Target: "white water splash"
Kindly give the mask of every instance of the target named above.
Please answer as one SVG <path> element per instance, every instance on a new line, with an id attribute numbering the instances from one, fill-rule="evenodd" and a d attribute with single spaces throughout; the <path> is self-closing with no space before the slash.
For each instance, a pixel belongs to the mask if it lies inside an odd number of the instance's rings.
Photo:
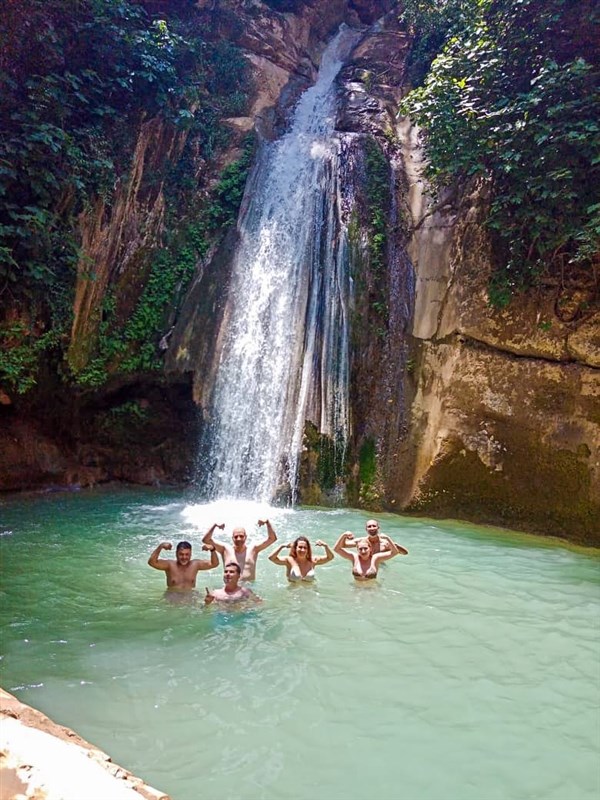
<path id="1" fill-rule="evenodd" d="M 300 98 L 289 132 L 278 141 L 264 146 L 246 190 L 246 197 L 239 223 L 240 241 L 234 260 L 220 364 L 213 389 L 207 429 L 201 447 L 202 481 L 209 497 L 245 497 L 269 502 L 283 484 L 294 491 L 305 420 L 310 418 L 320 430 L 344 446 L 349 429 L 348 378 L 349 369 L 348 338 L 350 285 L 346 229 L 340 223 L 340 195 L 339 180 L 340 140 L 334 135 L 335 107 L 335 78 L 359 34 L 343 28 L 324 53 L 317 82 Z"/>

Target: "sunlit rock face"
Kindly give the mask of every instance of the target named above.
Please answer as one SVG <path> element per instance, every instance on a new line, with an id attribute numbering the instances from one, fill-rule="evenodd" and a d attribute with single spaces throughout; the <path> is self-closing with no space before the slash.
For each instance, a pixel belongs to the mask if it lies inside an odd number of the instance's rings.
<path id="1" fill-rule="evenodd" d="M 162 120 L 153 118 L 140 127 L 132 160 L 129 179 L 116 185 L 110 205 L 100 197 L 93 207 L 82 214 L 80 220 L 81 255 L 77 268 L 71 339 L 67 357 L 70 366 L 77 371 L 87 366 L 97 341 L 99 327 L 102 321 L 102 304 L 110 287 L 114 291 L 117 319 L 127 318 L 132 312 L 143 290 L 148 271 L 147 254 L 160 243 L 164 225 L 165 202 L 162 181 L 150 186 L 145 179 L 162 161 L 167 161 L 180 152 L 185 142 L 186 134 L 175 131 Z"/>
<path id="2" fill-rule="evenodd" d="M 397 504 L 421 512 L 472 518 L 557 535 L 592 544 L 600 544 L 600 416 L 600 315 L 593 305 L 593 288 L 585 285 L 560 287 L 549 285 L 515 298 L 507 309 L 491 309 L 486 293 L 493 253 L 482 222 L 486 198 L 478 191 L 450 203 L 442 200 L 434 210 L 424 194 L 421 176 L 422 158 L 415 131 L 405 123 L 399 127 L 409 168 L 410 208 L 416 228 L 409 247 L 416 274 L 415 312 L 412 330 L 415 340 L 414 401 L 411 408 L 408 437 L 401 451 L 402 468 L 390 480 L 390 490 Z"/>

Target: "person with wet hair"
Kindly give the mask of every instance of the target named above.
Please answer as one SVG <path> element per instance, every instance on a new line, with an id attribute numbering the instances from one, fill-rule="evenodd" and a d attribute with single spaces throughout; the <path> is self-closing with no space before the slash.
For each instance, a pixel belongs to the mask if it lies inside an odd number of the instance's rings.
<path id="1" fill-rule="evenodd" d="M 367 537 L 352 543 L 356 548 L 356 552 L 350 552 L 346 549 L 350 546 L 347 541 L 353 536 L 349 531 L 341 534 L 333 548 L 335 553 L 352 562 L 352 576 L 359 581 L 365 581 L 377 578 L 379 565 L 384 561 L 392 558 L 398 554 L 398 549 L 389 537 L 381 535 L 381 539 L 387 539 L 388 545 L 387 549 L 374 553 Z"/>
<path id="2" fill-rule="evenodd" d="M 391 541 L 389 537 L 380 533 L 380 526 L 376 519 L 371 519 L 366 522 L 365 527 L 368 541 L 374 554 L 381 552 L 388 549 L 387 541 Z M 348 536 L 345 547 L 356 547 L 357 541 L 352 533 L 348 531 Z M 408 550 L 398 543 L 394 542 L 399 555 L 408 555 Z"/>
<path id="3" fill-rule="evenodd" d="M 326 543 L 320 540 L 315 541 L 315 546 L 323 547 L 326 551 L 324 556 L 313 556 L 310 540 L 304 536 L 299 536 L 292 543 L 282 544 L 269 556 L 269 560 L 275 564 L 286 567 L 286 574 L 289 582 L 312 582 L 315 578 L 315 567 L 329 562 L 334 558 L 334 554 Z M 280 556 L 281 551 L 289 547 L 290 553 L 284 557 Z"/>
<path id="4" fill-rule="evenodd" d="M 214 548 L 209 545 L 204 545 L 202 549 L 211 552 L 210 560 L 192 559 L 192 545 L 187 541 L 181 541 L 177 544 L 175 552 L 176 560 L 158 558 L 163 550 L 172 550 L 172 543 L 164 541 L 159 544 L 148 559 L 148 565 L 158 570 L 165 572 L 168 590 L 183 591 L 194 589 L 196 584 L 196 579 L 198 571 L 211 569 L 218 566 L 217 554 Z"/>
<path id="5" fill-rule="evenodd" d="M 212 590 L 206 587 L 206 594 L 204 599 L 205 605 L 209 605 L 215 602 L 220 603 L 236 603 L 244 601 L 262 602 L 262 598 L 258 597 L 249 587 L 239 585 L 241 573 L 240 567 L 237 562 L 233 561 L 225 564 L 223 576 L 224 585 L 223 588 Z"/>
<path id="6" fill-rule="evenodd" d="M 258 520 L 258 526 L 267 526 L 267 536 L 263 541 L 253 545 L 247 546 L 247 533 L 243 527 L 235 527 L 232 532 L 232 544 L 225 544 L 214 541 L 213 536 L 215 529 L 224 529 L 224 524 L 213 524 L 202 539 L 203 543 L 214 547 L 216 551 L 222 558 L 224 564 L 231 562 L 237 563 L 240 569 L 241 581 L 254 581 L 256 577 L 256 561 L 259 554 L 277 540 L 276 534 L 269 520 Z"/>

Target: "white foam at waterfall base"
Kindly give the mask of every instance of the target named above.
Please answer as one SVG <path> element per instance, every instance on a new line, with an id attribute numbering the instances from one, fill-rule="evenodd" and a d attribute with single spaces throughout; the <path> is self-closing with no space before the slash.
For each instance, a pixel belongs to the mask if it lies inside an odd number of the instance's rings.
<path id="1" fill-rule="evenodd" d="M 285 519 L 292 513 L 291 509 L 271 506 L 267 503 L 241 499 L 223 497 L 207 503 L 190 504 L 181 511 L 181 516 L 187 523 L 197 527 L 200 533 L 204 533 L 214 524 L 224 524 L 226 529 L 215 531 L 214 538 L 218 541 L 230 542 L 230 535 L 233 528 L 238 527 L 245 527 L 249 542 L 254 543 L 263 539 L 267 536 L 265 528 L 257 526 L 258 520 L 269 520 L 277 532 L 278 523 L 285 523 Z"/>

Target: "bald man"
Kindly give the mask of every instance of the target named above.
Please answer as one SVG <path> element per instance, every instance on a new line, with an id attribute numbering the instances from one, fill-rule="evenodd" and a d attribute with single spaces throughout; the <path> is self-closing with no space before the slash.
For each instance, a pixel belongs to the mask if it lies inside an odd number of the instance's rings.
<path id="1" fill-rule="evenodd" d="M 240 581 L 254 581 L 256 577 L 256 563 L 259 553 L 267 548 L 278 539 L 269 520 L 258 520 L 258 526 L 267 526 L 267 536 L 265 540 L 255 545 L 247 546 L 247 533 L 243 527 L 235 527 L 232 532 L 232 545 L 224 544 L 214 541 L 213 536 L 215 529 L 224 530 L 224 524 L 213 524 L 204 536 L 202 540 L 205 545 L 213 546 L 215 550 L 222 558 L 224 565 L 233 562 L 238 564 L 240 571 Z"/>
<path id="2" fill-rule="evenodd" d="M 375 554 L 390 549 L 386 539 L 381 537 L 379 524 L 374 518 L 367 521 L 365 526 L 367 535 L 367 539 L 371 547 L 373 554 Z M 408 550 L 396 542 L 394 542 L 399 555 L 408 555 Z M 358 540 L 353 538 L 353 533 L 351 538 L 346 541 L 346 547 L 355 547 Z"/>

